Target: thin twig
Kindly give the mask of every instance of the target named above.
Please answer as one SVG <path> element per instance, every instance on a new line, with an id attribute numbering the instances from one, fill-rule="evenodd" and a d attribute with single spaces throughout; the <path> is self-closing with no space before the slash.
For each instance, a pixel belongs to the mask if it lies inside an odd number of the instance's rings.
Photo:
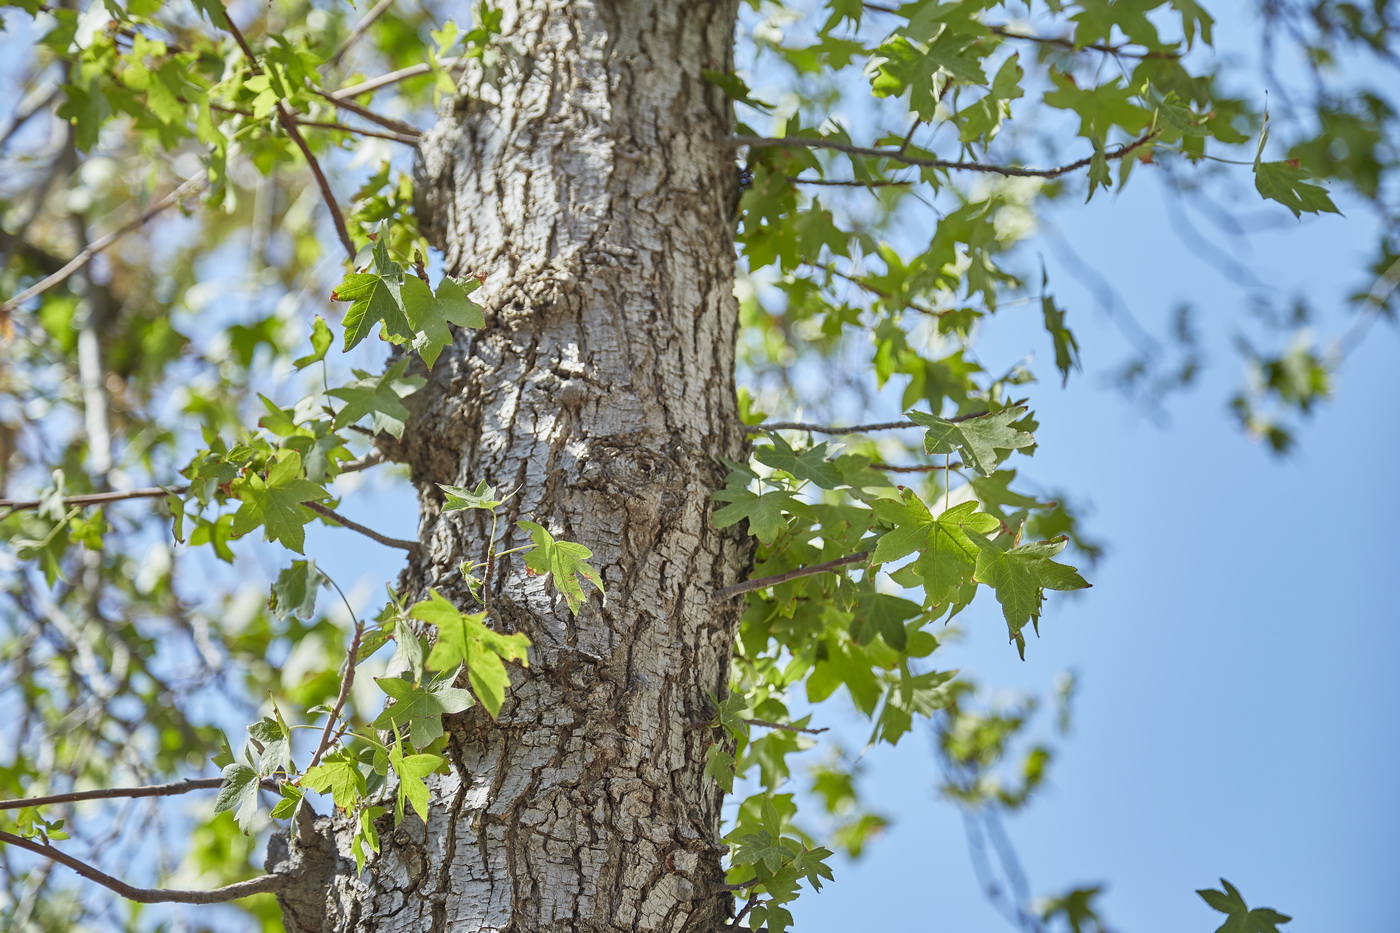
<path id="1" fill-rule="evenodd" d="M 732 138 L 734 145 L 754 148 L 785 147 L 789 146 L 816 149 L 827 149 L 855 155 L 886 159 L 913 166 L 946 170 L 979 172 L 1014 177 L 1056 178 L 1090 165 L 1095 157 L 1091 156 L 1057 167 L 1041 169 L 973 162 L 940 160 L 912 156 L 900 151 L 858 146 L 833 140 L 802 137 L 784 137 L 776 138 L 739 135 Z M 1156 131 L 1152 131 L 1132 142 L 1122 145 L 1102 157 L 1109 161 L 1121 159 L 1150 142 L 1156 136 Z"/>
<path id="2" fill-rule="evenodd" d="M 349 259 L 353 262 L 357 253 L 342 212 L 327 179 L 299 129 L 295 118 L 280 99 L 275 103 L 279 122 L 305 158 L 326 204 L 330 211 L 335 228 Z M 226 9 L 222 12 L 226 25 L 256 75 L 263 71 L 252 49 Z"/>
<path id="3" fill-rule="evenodd" d="M 342 100 L 370 92 L 386 86 L 429 73 L 433 70 L 431 64 L 423 63 L 402 68 L 332 92 L 331 96 L 337 100 Z M 449 68 L 457 63 L 457 59 L 445 59 L 440 61 L 440 65 Z"/>
<path id="4" fill-rule="evenodd" d="M 353 28 L 327 62 L 329 66 L 336 66 L 354 43 L 358 41 L 373 24 L 392 4 L 395 0 L 381 0 L 375 6 L 371 8 Z"/>
<path id="5" fill-rule="evenodd" d="M 191 487 L 185 484 L 161 487 L 148 487 L 122 491 L 78 495 L 66 497 L 59 501 L 68 506 L 79 506 L 100 505 L 122 500 L 146 498 L 161 498 L 168 494 L 185 495 Z M 385 462 L 384 457 L 376 452 L 345 464 L 340 470 L 338 475 L 362 471 Z M 0 507 L 15 511 L 39 508 L 44 502 L 38 499 L 15 500 L 11 499 L 0 499 Z"/>
<path id="6" fill-rule="evenodd" d="M 808 728 L 757 719 L 743 719 L 742 722 L 749 725 L 771 728 L 791 732 L 809 734 L 820 734 L 830 730 L 826 727 L 820 728 Z"/>
<path id="7" fill-rule="evenodd" d="M 180 795 L 194 791 L 219 788 L 224 780 L 220 777 L 187 780 L 156 785 L 121 788 L 102 788 L 49 795 L 40 797 L 0 800 L 0 810 L 8 810 L 98 799 L 123 799 Z M 263 779 L 262 784 L 267 790 L 276 790 L 278 785 L 274 779 Z"/>
<path id="8" fill-rule="evenodd" d="M 989 31 L 1004 38 L 1057 46 L 1070 51 L 1092 50 L 1114 55 L 1142 59 L 1177 59 L 1181 57 L 1180 53 L 1169 51 L 1145 51 L 1141 52 L 1127 51 L 1127 45 L 1091 44 L 1080 46 L 1069 38 L 1043 36 L 1016 32 L 1005 26 L 997 25 L 986 25 Z"/>
<path id="9" fill-rule="evenodd" d="M 201 171 L 184 182 L 144 211 L 136 218 L 114 231 L 92 242 L 64 266 L 34 285 L 0 305 L 0 317 L 6 315 L 24 302 L 63 282 L 86 265 L 98 254 L 129 233 L 143 226 L 159 213 L 178 203 L 188 195 L 202 189 L 208 181 L 207 171 Z"/>
<path id="10" fill-rule="evenodd" d="M 331 519 L 350 530 L 355 531 L 381 544 L 409 551 L 416 551 L 419 547 L 418 542 L 395 538 L 383 535 L 365 526 L 359 524 L 341 515 L 323 504 L 313 501 L 308 501 L 300 503 L 305 507 L 323 516 Z"/>
<path id="11" fill-rule="evenodd" d="M 799 422 L 765 422 L 758 425 L 745 425 L 745 433 L 756 434 L 779 430 L 795 430 L 834 435 L 869 433 L 875 431 L 921 427 L 914 421 L 897 421 L 846 426 L 830 426 Z M 949 422 L 958 423 L 985 416 L 990 412 L 979 411 L 942 419 Z"/>
<path id="12" fill-rule="evenodd" d="M 333 93 L 320 88 L 312 87 L 312 92 L 338 107 L 346 110 L 390 130 L 414 137 L 419 137 L 423 134 L 418 128 L 398 120 L 377 113 L 345 97 L 338 96 L 339 92 Z"/>
<path id="13" fill-rule="evenodd" d="M 963 463 L 954 463 L 946 465 L 897 465 L 881 463 L 871 463 L 870 468 L 877 470 L 898 473 L 923 473 L 950 470 L 954 471 L 963 468 Z"/>
<path id="14" fill-rule="evenodd" d="M 826 272 L 849 282 L 878 297 L 888 301 L 895 301 L 899 299 L 887 291 L 871 284 L 857 277 L 830 267 Z M 950 312 L 947 311 L 936 311 L 929 307 L 913 301 L 906 300 L 902 302 L 904 307 L 932 317 L 941 318 Z"/>
<path id="15" fill-rule="evenodd" d="M 364 623 L 354 611 L 344 593 L 333 579 L 327 577 L 340 595 L 355 622 L 354 634 L 347 652 L 346 673 L 334 707 L 329 717 L 317 748 L 310 761 L 307 769 L 316 767 L 332 743 L 334 730 L 351 690 L 354 681 L 359 649 L 364 630 Z"/>
<path id="16" fill-rule="evenodd" d="M 276 892 L 288 883 L 287 876 L 271 874 L 209 890 L 142 889 L 129 885 L 56 848 L 0 830 L 0 841 L 37 854 L 70 868 L 85 878 L 110 889 L 126 899 L 140 903 L 182 903 L 203 904 L 220 903 L 256 894 Z"/>
<path id="17" fill-rule="evenodd" d="M 869 188 L 892 187 L 903 187 L 912 185 L 913 181 L 903 180 L 877 180 L 863 181 L 851 179 L 841 179 L 837 180 L 804 178 L 797 176 L 788 176 L 788 181 L 798 184 L 838 187 L 860 187 Z"/>
<path id="18" fill-rule="evenodd" d="M 791 580 L 834 570 L 844 566 L 866 560 L 869 556 L 869 552 L 863 551 L 815 565 L 796 568 L 780 574 L 745 581 L 715 590 L 713 595 L 717 599 L 727 599 L 749 592 L 774 586 Z"/>

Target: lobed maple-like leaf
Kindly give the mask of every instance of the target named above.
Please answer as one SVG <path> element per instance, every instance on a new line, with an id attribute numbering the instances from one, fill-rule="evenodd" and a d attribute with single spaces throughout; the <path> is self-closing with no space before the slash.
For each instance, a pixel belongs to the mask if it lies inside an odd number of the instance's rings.
<path id="1" fill-rule="evenodd" d="M 572 615 L 577 615 L 585 598 L 579 579 L 588 580 L 600 593 L 605 593 L 601 577 L 586 561 L 592 556 L 591 550 L 581 544 L 557 540 L 539 524 L 521 520 L 517 525 L 530 533 L 535 546 L 525 554 L 525 565 L 536 573 L 549 575 L 555 586 L 564 596 Z"/>
<path id="2" fill-rule="evenodd" d="M 1036 442 L 1033 434 L 1010 426 L 1025 417 L 1026 407 L 1014 406 L 999 411 L 959 421 L 952 421 L 919 411 L 911 411 L 907 413 L 912 421 L 927 428 L 925 436 L 925 451 L 930 454 L 949 454 L 955 451 L 959 452 L 964 462 L 985 476 L 994 472 L 1002 459 L 996 451 L 1020 449 L 1032 446 Z"/>
<path id="3" fill-rule="evenodd" d="M 231 493 L 243 503 L 233 517 L 231 531 L 235 535 L 243 535 L 262 525 L 267 540 L 278 541 L 297 553 L 304 553 L 304 525 L 313 519 L 313 513 L 301 507 L 301 503 L 328 498 L 329 494 L 323 487 L 303 478 L 302 457 L 297 451 L 284 451 L 270 469 L 266 478 L 253 471 L 231 482 Z"/>

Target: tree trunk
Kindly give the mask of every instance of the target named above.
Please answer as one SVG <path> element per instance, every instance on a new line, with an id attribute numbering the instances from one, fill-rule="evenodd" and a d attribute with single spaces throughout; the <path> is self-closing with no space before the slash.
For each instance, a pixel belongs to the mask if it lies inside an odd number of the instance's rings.
<path id="1" fill-rule="evenodd" d="M 423 141 L 418 185 L 425 228 L 455 275 L 485 274 L 486 329 L 460 335 L 436 362 L 401 451 L 421 494 L 423 547 L 405 575 L 411 600 L 435 587 L 464 608 L 474 608 L 458 565 L 483 558 L 491 521 L 481 510 L 441 513 L 438 483 L 473 486 L 480 479 L 518 493 L 505 509 L 506 548 L 528 542 L 515 519 L 537 520 L 555 535 L 591 547 L 608 595 L 593 594 L 575 619 L 552 584 L 528 574 L 519 555 L 503 558 L 488 585 L 493 624 L 532 638 L 528 670 L 516 671 L 506 705 L 495 722 L 478 708 L 449 719 L 451 773 L 432 778 L 433 810 L 426 826 L 411 814 L 359 876 L 345 862 L 347 833 L 325 843 L 324 875 L 282 898 L 290 930 L 650 931 L 715 930 L 723 926 L 733 899 L 722 889 L 719 788 L 703 775 L 713 697 L 724 694 L 739 605 L 712 600 L 711 592 L 742 577 L 748 556 L 741 538 L 711 529 L 709 496 L 725 474 L 716 457 L 739 457 L 744 445 L 734 397 L 733 209 L 738 197 L 729 102 L 701 73 L 730 67 L 737 0 L 518 0 L 504 3 L 505 77 L 458 104 Z M 309 838 L 297 857 L 316 862 Z"/>

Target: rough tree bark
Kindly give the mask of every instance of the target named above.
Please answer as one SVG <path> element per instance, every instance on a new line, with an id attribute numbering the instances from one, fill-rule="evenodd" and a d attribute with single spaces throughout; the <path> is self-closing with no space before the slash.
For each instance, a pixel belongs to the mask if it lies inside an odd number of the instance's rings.
<path id="1" fill-rule="evenodd" d="M 272 848 L 272 865 L 298 859 L 308 868 L 303 885 L 281 897 L 289 929 L 300 931 L 711 931 L 723 926 L 733 903 L 722 887 L 719 790 L 703 774 L 712 696 L 723 694 L 739 607 L 709 595 L 743 576 L 748 555 L 739 537 L 711 529 L 708 495 L 723 482 L 717 456 L 739 457 L 744 443 L 734 398 L 733 214 L 738 185 L 730 143 L 732 107 L 701 73 L 730 66 L 737 0 L 517 0 L 501 4 L 510 59 L 497 85 L 458 103 L 423 141 L 418 183 L 424 227 L 456 275 L 485 272 L 486 329 L 459 337 L 431 372 L 402 452 L 420 492 L 422 549 L 404 575 L 410 599 L 434 586 L 464 607 L 473 606 L 457 566 L 482 557 L 490 525 L 481 511 L 440 512 L 437 482 L 471 486 L 480 479 L 520 491 L 509 507 L 511 546 L 526 542 L 513 520 L 526 516 L 591 549 L 608 590 L 572 618 L 558 592 L 507 557 L 489 584 L 493 623 L 532 638 L 529 670 L 517 672 L 508 703 L 495 723 L 478 709 L 450 719 L 452 772 L 433 779 L 433 816 L 383 833 L 383 850 L 358 877 L 346 850 L 347 832 Z"/>

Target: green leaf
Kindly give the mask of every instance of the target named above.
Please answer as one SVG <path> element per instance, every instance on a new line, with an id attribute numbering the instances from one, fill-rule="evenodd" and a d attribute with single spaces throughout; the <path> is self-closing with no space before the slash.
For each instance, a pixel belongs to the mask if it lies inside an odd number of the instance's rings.
<path id="1" fill-rule="evenodd" d="M 329 494 L 324 488 L 303 478 L 301 455 L 295 451 L 284 451 L 271 468 L 265 481 L 257 472 L 251 472 L 233 481 L 230 492 L 243 503 L 234 515 L 231 531 L 235 535 L 243 535 L 262 525 L 266 540 L 278 541 L 297 553 L 302 553 L 304 545 L 304 525 L 312 520 L 314 514 L 301 507 L 301 503 L 328 498 Z"/>
<path id="2" fill-rule="evenodd" d="M 401 438 L 409 412 L 400 399 L 417 391 L 426 382 L 422 376 L 405 376 L 409 359 L 402 358 L 377 378 L 359 370 L 352 370 L 359 379 L 350 385 L 330 390 L 328 394 L 345 402 L 335 420 L 335 426 L 339 428 L 357 422 L 366 416 L 371 416 L 373 430 L 387 432 L 396 438 Z"/>
<path id="3" fill-rule="evenodd" d="M 290 729 L 280 720 L 280 713 L 277 719 L 266 717 L 248 727 L 249 735 L 262 746 L 259 759 L 258 774 L 263 775 L 273 775 L 279 768 L 287 775 L 293 774 L 295 770 L 291 755 L 291 738 Z"/>
<path id="4" fill-rule="evenodd" d="M 844 483 L 838 468 L 827 456 L 828 443 L 820 443 L 799 453 L 781 436 L 775 433 L 770 436 L 772 444 L 755 448 L 754 457 L 761 463 L 787 472 L 800 481 L 810 481 L 825 489 L 834 489 Z"/>
<path id="5" fill-rule="evenodd" d="M 372 723 L 373 728 L 385 730 L 407 728 L 410 741 L 415 748 L 423 748 L 443 734 L 441 719 L 443 714 L 460 712 L 472 706 L 472 694 L 466 690 L 451 686 L 452 676 L 448 675 L 423 686 L 395 677 L 374 678 L 383 691 L 395 702 L 384 710 Z"/>
<path id="6" fill-rule="evenodd" d="M 715 781 L 725 793 L 732 793 L 735 779 L 735 757 L 718 744 L 710 745 L 706 752 L 705 775 Z"/>
<path id="7" fill-rule="evenodd" d="M 364 340 L 378 324 L 382 325 L 381 333 L 390 339 L 411 340 L 414 335 L 401 300 L 389 278 L 378 274 L 350 272 L 331 294 L 332 301 L 353 302 L 343 319 L 344 335 L 344 352 L 352 349 Z"/>
<path id="8" fill-rule="evenodd" d="M 1086 588 L 1090 586 L 1073 567 L 1053 562 L 1049 558 L 1063 551 L 1067 538 L 1012 547 L 1004 539 L 990 540 L 977 532 L 965 531 L 979 549 L 975 573 L 976 580 L 993 588 L 1002 607 L 1011 637 L 1024 654 L 1024 641 L 1020 631 L 1026 623 L 1038 621 L 1045 589 L 1070 590 Z"/>
<path id="9" fill-rule="evenodd" d="M 1214 910 L 1227 914 L 1228 919 L 1217 929 L 1216 933 L 1280 933 L 1277 926 L 1290 922 L 1292 918 L 1269 908 L 1249 909 L 1239 891 L 1229 882 L 1222 878 L 1221 883 L 1224 890 L 1200 889 L 1195 892 Z"/>
<path id="10" fill-rule="evenodd" d="M 783 512 L 797 512 L 803 505 L 791 492 L 784 490 L 769 491 L 761 494 L 756 494 L 747 489 L 727 487 L 713 494 L 711 498 L 732 503 L 714 512 L 713 525 L 720 530 L 748 518 L 750 533 L 765 545 L 771 545 L 786 523 Z"/>
<path id="11" fill-rule="evenodd" d="M 329 327 L 320 315 L 315 315 L 311 337 L 312 353 L 298 358 L 293 361 L 294 368 L 299 371 L 315 363 L 323 360 L 333 341 L 333 336 Z"/>
<path id="12" fill-rule="evenodd" d="M 214 807 L 214 813 L 232 812 L 240 829 L 245 835 L 250 834 L 254 827 L 253 822 L 258 806 L 259 775 L 257 771 L 245 764 L 235 762 L 224 767 L 222 774 L 223 780 Z"/>
<path id="13" fill-rule="evenodd" d="M 439 285 L 436 296 L 430 291 L 427 284 L 415 276 L 404 276 L 401 293 L 407 320 L 415 335 L 413 346 L 430 369 L 442 351 L 453 339 L 449 324 L 461 327 L 480 328 L 486 323 L 482 309 L 468 298 L 469 293 L 479 286 L 479 280 L 472 278 L 463 280 L 446 277 Z"/>
<path id="14" fill-rule="evenodd" d="M 429 793 L 425 778 L 437 771 L 447 762 L 442 755 L 426 753 L 404 755 L 402 741 L 396 741 L 390 746 L 388 756 L 391 767 L 399 778 L 395 807 L 395 823 L 403 821 L 406 801 L 410 804 L 422 820 L 428 821 Z"/>
<path id="15" fill-rule="evenodd" d="M 601 594 L 605 593 L 601 577 L 586 562 L 592 555 L 591 550 L 580 544 L 564 541 L 556 541 L 540 524 L 521 520 L 517 525 L 530 533 L 535 546 L 525 554 L 526 567 L 535 573 L 550 575 L 555 586 L 564 596 L 572 614 L 577 616 L 585 598 L 579 579 L 588 580 Z"/>
<path id="16" fill-rule="evenodd" d="M 1254 167 L 1256 189 L 1264 198 L 1280 202 L 1298 217 L 1304 212 L 1316 214 L 1324 212 L 1341 213 L 1330 198 L 1326 188 L 1305 181 L 1312 176 L 1295 164 L 1288 162 L 1264 162 L 1256 160 Z"/>
<path id="17" fill-rule="evenodd" d="M 1036 442 L 1033 434 L 1009 426 L 1025 417 L 1026 407 L 1015 406 L 999 411 L 958 421 L 947 420 L 919 411 L 908 411 L 908 417 L 916 423 L 928 428 L 925 437 L 925 451 L 930 454 L 947 454 L 958 451 L 966 463 L 985 476 L 994 472 L 1002 458 L 997 455 L 998 450 L 1014 450 L 1032 446 Z"/>
<path id="18" fill-rule="evenodd" d="M 426 662 L 427 669 L 438 671 L 456 670 L 462 664 L 466 664 L 474 693 L 494 718 L 498 715 L 510 681 L 504 662 L 520 661 L 527 666 L 527 649 L 530 643 L 525 634 L 503 635 L 485 625 L 486 613 L 463 614 L 435 589 L 430 589 L 429 599 L 417 603 L 410 612 L 411 617 L 428 623 L 438 628 L 438 637 Z"/>
<path id="19" fill-rule="evenodd" d="M 480 509 L 491 511 L 509 499 L 512 494 L 500 495 L 495 487 L 489 485 L 482 479 L 474 490 L 469 490 L 465 487 L 452 486 L 444 484 L 437 484 L 446 494 L 446 498 L 441 508 L 443 512 L 464 509 Z"/>
<path id="20" fill-rule="evenodd" d="M 271 589 L 269 608 L 277 619 L 284 620 L 292 616 L 307 621 L 313 617 L 319 589 L 328 584 L 329 578 L 316 567 L 315 560 L 297 560 L 291 566 L 281 571 Z"/>
<path id="21" fill-rule="evenodd" d="M 322 763 L 310 768 L 301 777 L 302 786 L 319 793 L 331 793 L 334 805 L 342 810 L 349 810 L 367 793 L 367 785 L 361 764 L 344 751 L 336 751 L 326 756 Z"/>

